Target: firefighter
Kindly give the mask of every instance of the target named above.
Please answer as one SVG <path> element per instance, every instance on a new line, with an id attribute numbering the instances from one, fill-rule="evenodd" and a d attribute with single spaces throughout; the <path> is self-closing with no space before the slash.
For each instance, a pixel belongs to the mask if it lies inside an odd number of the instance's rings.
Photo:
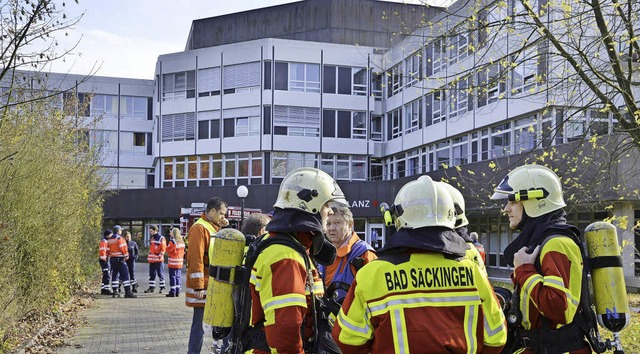
<path id="1" fill-rule="evenodd" d="M 520 301 L 511 305 L 518 310 L 519 323 L 509 324 L 515 330 L 513 351 L 524 348 L 524 353 L 565 353 L 592 353 L 580 327 L 581 319 L 577 315 L 580 301 L 583 273 L 583 261 L 580 248 L 580 232 L 577 227 L 567 223 L 561 183 L 557 175 L 547 167 L 536 165 L 523 165 L 508 173 L 497 187 L 491 199 L 507 201 L 503 211 L 509 218 L 509 227 L 521 233 L 503 250 L 506 263 L 514 268 L 511 278 L 514 285 L 514 297 Z"/>
<path id="2" fill-rule="evenodd" d="M 180 292 L 181 274 L 183 266 L 185 245 L 179 229 L 177 228 L 173 228 L 170 233 L 170 240 L 167 247 L 169 275 L 170 281 L 170 290 L 166 297 L 178 297 Z"/>
<path id="3" fill-rule="evenodd" d="M 490 284 L 473 261 L 465 257 L 466 243 L 454 230 L 456 219 L 455 207 L 449 192 L 438 183 L 434 183 L 429 176 L 422 176 L 416 180 L 409 182 L 400 189 L 390 209 L 397 231 L 378 252 L 378 259 L 369 263 L 360 270 L 345 299 L 333 328 L 333 336 L 343 353 L 406 353 L 410 352 L 431 353 L 499 353 L 507 340 L 507 328 L 502 310 Z"/>
<path id="4" fill-rule="evenodd" d="M 108 247 L 108 255 L 110 259 L 113 297 L 120 296 L 118 293 L 119 279 L 125 290 L 125 298 L 136 298 L 137 296 L 131 292 L 128 267 L 126 261 L 129 257 L 127 244 L 124 238 L 117 233 L 111 235 L 107 241 Z"/>
<path id="5" fill-rule="evenodd" d="M 101 295 L 112 295 L 110 288 L 111 287 L 110 268 L 107 254 L 109 250 L 108 247 L 108 239 L 112 234 L 112 230 L 105 230 L 101 239 L 99 243 L 99 262 L 102 272 L 102 278 Z"/>
<path id="6" fill-rule="evenodd" d="M 273 217 L 266 227 L 270 238 L 286 238 L 298 248 L 307 251 L 302 253 L 287 244 L 275 244 L 268 247 L 258 255 L 253 267 L 250 283 L 250 289 L 252 300 L 252 326 L 260 331 L 252 342 L 254 353 L 265 353 L 269 352 L 290 353 L 320 352 L 316 349 L 308 346 L 314 344 L 323 344 L 314 340 L 314 306 L 312 294 L 320 296 L 324 294 L 323 284 L 318 272 L 309 260 L 309 253 L 319 264 L 330 265 L 335 258 L 336 250 L 324 236 L 323 226 L 327 218 L 332 212 L 328 202 L 335 201 L 347 204 L 343 193 L 331 176 L 323 171 L 313 168 L 298 168 L 286 175 L 281 183 L 274 207 L 275 211 Z"/>
<path id="7" fill-rule="evenodd" d="M 188 232 L 189 240 L 189 250 L 187 257 L 186 293 L 185 295 L 186 305 L 194 309 L 188 347 L 188 354 L 200 353 L 203 343 L 203 337 L 204 333 L 203 326 L 204 307 L 206 302 L 206 295 L 208 283 L 209 255 L 210 240 L 222 227 L 226 227 L 229 223 L 225 216 L 227 212 L 228 205 L 225 201 L 218 197 L 213 197 L 208 202 L 205 211 L 197 221 L 190 227 Z"/>
<path id="8" fill-rule="evenodd" d="M 158 293 L 162 293 L 165 287 L 164 270 L 164 254 L 166 251 L 166 239 L 160 234 L 159 234 L 157 226 L 151 225 L 149 228 L 149 232 L 151 236 L 148 256 L 149 268 L 149 288 L 143 292 L 146 293 L 153 293 L 156 286 L 156 275 L 158 276 L 160 289 Z"/>

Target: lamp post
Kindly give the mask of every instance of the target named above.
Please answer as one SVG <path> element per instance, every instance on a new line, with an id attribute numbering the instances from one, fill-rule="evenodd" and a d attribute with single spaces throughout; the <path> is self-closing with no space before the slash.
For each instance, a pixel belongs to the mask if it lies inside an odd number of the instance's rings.
<path id="1" fill-rule="evenodd" d="M 241 216 L 240 223 L 238 229 L 239 230 L 241 230 L 242 225 L 244 221 L 244 203 L 245 199 L 248 195 L 248 188 L 243 185 L 239 185 L 237 189 L 237 196 L 242 199 L 241 200 Z"/>

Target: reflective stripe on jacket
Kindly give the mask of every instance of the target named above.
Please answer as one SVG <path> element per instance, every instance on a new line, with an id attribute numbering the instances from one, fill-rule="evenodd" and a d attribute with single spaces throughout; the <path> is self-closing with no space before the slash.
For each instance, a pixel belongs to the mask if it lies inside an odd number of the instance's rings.
<path id="1" fill-rule="evenodd" d="M 541 328 L 541 311 L 550 321 L 550 327 L 555 330 L 565 324 L 572 322 L 579 306 L 581 289 L 583 263 L 580 250 L 577 244 L 569 237 L 560 236 L 549 239 L 542 247 L 539 256 L 542 275 L 538 272 L 533 264 L 524 264 L 516 268 L 512 276 L 514 283 L 520 284 L 520 308 L 523 319 L 522 324 L 524 329 L 534 329 Z"/>
<path id="2" fill-rule="evenodd" d="M 157 234 L 152 237 L 150 241 L 150 245 L 148 257 L 148 263 L 159 263 L 164 261 L 164 254 L 166 251 L 166 239 L 161 234 Z"/>
<path id="3" fill-rule="evenodd" d="M 99 245 L 99 259 L 105 261 L 107 260 L 107 255 L 109 251 L 108 242 L 108 240 L 103 238 L 103 239 L 100 240 Z"/>
<path id="4" fill-rule="evenodd" d="M 264 320 L 265 332 L 269 346 L 278 353 L 304 353 L 301 329 L 306 316 L 311 317 L 310 296 L 312 286 L 314 295 L 324 295 L 323 284 L 318 272 L 311 261 L 313 284 L 307 284 L 307 269 L 302 255 L 287 245 L 275 244 L 268 247 L 258 256 L 251 273 L 250 283 L 252 298 L 252 325 Z M 309 336 L 313 335 L 312 331 L 305 331 L 305 335 Z M 271 236 L 274 237 L 291 237 L 283 235 Z M 254 353 L 262 353 L 255 349 Z M 305 245 L 306 250 L 311 245 Z"/>
<path id="5" fill-rule="evenodd" d="M 108 256 L 112 258 L 123 257 L 128 256 L 128 248 L 125 239 L 118 234 L 114 234 L 113 236 L 109 238 L 107 242 L 108 246 Z"/>
<path id="6" fill-rule="evenodd" d="M 199 300 L 195 298 L 195 291 L 203 290 L 207 290 L 208 282 L 208 272 L 209 262 L 208 251 L 211 237 L 219 231 L 219 227 L 206 219 L 205 214 L 202 214 L 200 218 L 191 227 L 188 232 L 189 244 L 189 250 L 187 253 L 187 259 L 186 290 L 185 297 L 186 305 L 190 307 L 204 307 L 206 302 L 206 294 L 203 299 Z"/>
<path id="7" fill-rule="evenodd" d="M 171 239 L 167 247 L 168 261 L 168 268 L 177 269 L 181 269 L 183 266 L 185 246 L 184 242 L 178 242 L 174 239 Z"/>
<path id="8" fill-rule="evenodd" d="M 346 297 L 333 328 L 333 336 L 343 353 L 441 353 L 445 352 L 466 353 L 499 353 L 507 340 L 507 329 L 504 316 L 490 284 L 472 261 L 466 258 L 459 260 L 445 258 L 441 253 L 415 252 L 403 254 L 401 260 L 392 262 L 382 259 L 373 261 L 359 271 Z"/>

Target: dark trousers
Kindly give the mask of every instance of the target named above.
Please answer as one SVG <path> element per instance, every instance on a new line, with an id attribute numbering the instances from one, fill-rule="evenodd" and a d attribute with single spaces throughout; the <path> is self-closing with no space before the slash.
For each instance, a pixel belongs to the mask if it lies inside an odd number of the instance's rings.
<path id="1" fill-rule="evenodd" d="M 137 285 L 138 282 L 137 281 L 135 277 L 134 271 L 135 267 L 135 260 L 131 258 L 130 257 L 128 261 L 127 259 L 127 263 L 130 281 L 131 286 Z"/>
<path id="2" fill-rule="evenodd" d="M 165 287 L 164 272 L 164 262 L 158 262 L 156 263 L 149 263 L 149 287 L 153 290 L 156 286 L 156 274 L 159 279 L 159 285 L 160 289 Z"/>
<path id="3" fill-rule="evenodd" d="M 125 292 L 130 292 L 130 284 L 128 267 L 126 261 L 122 258 L 111 258 L 110 262 L 111 264 L 111 276 L 112 280 L 111 285 L 114 292 L 117 292 L 118 287 L 120 281 L 125 288 Z"/>
<path id="4" fill-rule="evenodd" d="M 170 288 L 170 293 L 177 294 L 181 293 L 180 292 L 181 276 L 181 269 L 179 269 L 169 268 Z"/>
<path id="5" fill-rule="evenodd" d="M 102 279 L 101 284 L 102 282 L 101 290 L 110 290 L 110 284 L 111 280 L 110 271 L 110 266 L 108 261 L 104 260 L 99 260 L 100 265 L 102 273 Z"/>

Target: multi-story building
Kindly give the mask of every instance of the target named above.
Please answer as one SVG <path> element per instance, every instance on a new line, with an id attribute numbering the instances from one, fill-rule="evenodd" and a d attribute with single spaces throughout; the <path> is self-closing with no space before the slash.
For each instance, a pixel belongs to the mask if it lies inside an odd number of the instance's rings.
<path id="1" fill-rule="evenodd" d="M 594 109 L 568 119 L 564 118 L 578 111 L 565 97 L 548 89 L 552 59 L 544 60 L 545 43 L 533 41 L 513 55 L 507 48 L 521 33 L 512 29 L 490 40 L 505 42 L 505 47 L 487 45 L 490 36 L 465 19 L 477 19 L 475 9 L 457 8 L 456 22 L 441 9 L 369 0 L 311 0 L 194 21 L 185 51 L 159 56 L 153 82 L 141 82 L 137 94 L 116 83 L 101 90 L 91 101 L 91 111 L 114 114 L 113 97 L 142 97 L 132 112 L 131 122 L 121 123 L 126 115 L 110 122 L 107 135 L 117 138 L 115 161 L 105 165 L 119 168 L 112 186 L 122 190 L 107 201 L 105 210 L 108 221 L 143 231 L 146 224 L 178 225 L 180 208 L 219 195 L 231 204 L 271 211 L 281 179 L 292 169 L 303 166 L 319 167 L 336 178 L 350 200 L 360 237 L 380 247 L 389 233 L 379 213 L 379 202 L 392 203 L 396 192 L 407 181 L 425 172 L 438 179 L 462 168 L 492 174 L 488 162 L 518 161 L 535 149 L 552 147 L 570 149 L 575 139 L 593 134 L 615 133 L 616 120 Z M 470 228 L 479 232 L 488 254 L 489 268 L 505 268 L 500 252 L 515 237 L 496 205 L 468 200 Z M 569 218 L 581 228 L 614 212 L 635 221 L 640 219 L 639 201 L 618 201 L 612 196 L 612 210 L 572 206 Z M 511 6 L 478 12 L 498 23 L 506 21 L 523 9 Z M 640 275 L 632 247 L 624 248 L 625 274 L 631 279 Z M 620 230 L 620 238 L 633 245 L 640 240 L 632 230 Z M 243 200 L 236 196 L 236 187 L 246 185 L 250 194 Z M 141 162 L 136 171 L 127 161 Z"/>

